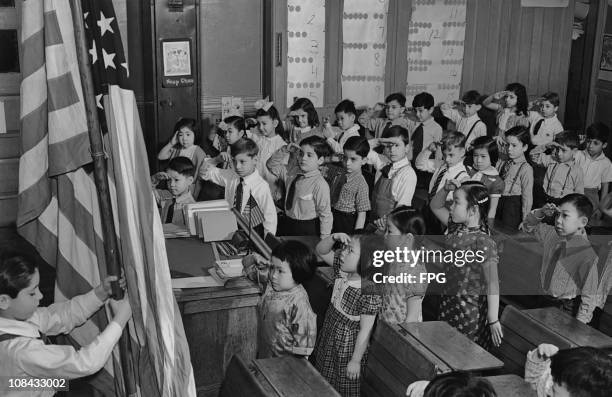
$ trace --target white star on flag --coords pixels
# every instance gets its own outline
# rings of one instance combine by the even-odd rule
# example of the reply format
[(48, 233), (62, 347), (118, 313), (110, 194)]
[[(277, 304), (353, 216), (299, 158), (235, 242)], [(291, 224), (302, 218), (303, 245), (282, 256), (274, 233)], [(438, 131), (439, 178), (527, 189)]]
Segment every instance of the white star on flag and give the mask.
[(109, 32), (114, 33), (114, 32), (110, 26), (115, 17), (107, 18), (105, 17), (102, 11), (100, 13), (101, 18), (97, 23), (97, 24), (100, 28), (101, 32), (101, 36), (105, 36), (104, 35), (106, 31), (111, 31)]
[(92, 65), (96, 63), (98, 59), (97, 52), (96, 44), (95, 39), (92, 43), (93, 47), (89, 50), (89, 52), (92, 58)]
[(96, 99), (97, 107), (100, 107), (98, 108), (103, 109), (103, 107), (101, 103), (101, 99), (103, 95), (102, 94), (98, 94), (97, 96), (96, 94)]
[(102, 52), (104, 63), (105, 69), (106, 69), (110, 66), (115, 69), (116, 69), (116, 67), (113, 60), (116, 54), (114, 53), (112, 53), (108, 54), (105, 50), (103, 47)]

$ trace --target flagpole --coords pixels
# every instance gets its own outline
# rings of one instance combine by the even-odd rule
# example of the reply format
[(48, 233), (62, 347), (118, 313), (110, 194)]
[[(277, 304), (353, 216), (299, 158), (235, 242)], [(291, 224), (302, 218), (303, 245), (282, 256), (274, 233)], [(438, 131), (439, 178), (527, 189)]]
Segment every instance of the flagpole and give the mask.
[[(110, 276), (121, 277), (121, 259), (119, 253), (110, 196), (106, 159), (100, 127), (91, 71), (89, 65), (89, 60), (81, 0), (70, 0), (75, 37), (76, 52), (81, 80), (91, 150), (94, 166), (94, 177), (100, 209), (101, 222), (106, 263), (106, 273)], [(129, 353), (129, 335), (126, 326), (120, 339), (119, 344), (120, 357), (126, 391), (128, 396), (136, 393), (135, 386), (135, 377)], [(114, 298), (119, 299), (123, 298), (123, 292), (117, 282), (112, 282), (112, 293)]]

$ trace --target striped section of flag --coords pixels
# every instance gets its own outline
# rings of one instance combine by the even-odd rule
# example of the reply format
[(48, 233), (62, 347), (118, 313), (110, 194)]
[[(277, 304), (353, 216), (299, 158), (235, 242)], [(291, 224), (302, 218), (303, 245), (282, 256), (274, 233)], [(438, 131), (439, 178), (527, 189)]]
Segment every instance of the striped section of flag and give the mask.
[[(56, 268), (57, 275), (55, 300), (61, 301), (86, 292), (99, 283), (106, 269), (99, 205), (93, 177), (85, 110), (75, 49), (71, 11), (67, 0), (24, 1), (22, 39), (24, 66), (21, 99), (22, 156), (20, 162), (18, 231), (36, 247), (42, 257)], [(134, 316), (128, 325), (136, 394), (140, 396), (195, 396), (195, 384), (181, 318), (173, 296), (161, 224), (148, 180), (148, 164), (133, 93), (122, 85), (127, 82), (127, 70), (111, 0), (81, 0), (87, 29), (101, 127), (105, 135), (105, 149), (110, 150), (108, 163), (110, 194), (130, 298)], [(124, 396), (125, 388), (116, 348), (114, 357), (90, 381), (98, 396)], [(77, 347), (89, 343), (109, 323), (106, 313), (101, 311), (72, 333), (69, 341)]]
[(120, 228), (123, 262), (130, 291), (137, 291), (137, 296), (130, 296), (132, 302), (137, 301), (140, 307), (134, 310), (134, 326), (138, 350), (142, 353), (147, 353), (152, 358), (159, 394), (144, 390), (150, 377), (144, 377), (142, 371), (140, 384), (142, 396), (195, 396), (195, 385), (188, 347), (179, 310), (173, 295), (162, 226), (149, 180), (147, 155), (141, 129), (134, 94), (113, 84), (109, 89), (108, 100), (104, 101), (111, 141), (118, 199), (117, 216), (121, 219)]
[[(27, 1), (22, 3), (22, 42), (23, 62), (21, 92), (21, 121), (22, 153), (19, 170), (18, 230), (29, 242), (36, 246), (42, 257), (56, 269), (55, 301), (62, 301), (87, 292), (99, 284), (105, 264), (98, 201), (93, 180), (85, 111), (74, 43), (71, 12), (68, 1)], [(68, 341), (76, 346), (89, 344), (109, 322), (105, 311), (99, 311), (86, 323), (72, 332)], [(115, 396), (113, 360), (109, 360), (104, 369), (92, 377), (91, 385), (102, 395)]]

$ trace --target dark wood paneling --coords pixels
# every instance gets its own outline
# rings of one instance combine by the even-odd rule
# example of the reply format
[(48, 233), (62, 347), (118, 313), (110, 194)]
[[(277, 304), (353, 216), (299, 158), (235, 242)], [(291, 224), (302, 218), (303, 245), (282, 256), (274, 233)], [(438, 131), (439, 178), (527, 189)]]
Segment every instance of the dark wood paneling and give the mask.
[(566, 8), (524, 8), (520, 6), (520, 0), (467, 0), (467, 20), (464, 61), (462, 77), (462, 92), (473, 89), (488, 93), (503, 89), (506, 84), (517, 81), (525, 85), (531, 98), (549, 91), (557, 92), (561, 98), (560, 113), (564, 111), (571, 44), (571, 35), (573, 16), (574, 0)]

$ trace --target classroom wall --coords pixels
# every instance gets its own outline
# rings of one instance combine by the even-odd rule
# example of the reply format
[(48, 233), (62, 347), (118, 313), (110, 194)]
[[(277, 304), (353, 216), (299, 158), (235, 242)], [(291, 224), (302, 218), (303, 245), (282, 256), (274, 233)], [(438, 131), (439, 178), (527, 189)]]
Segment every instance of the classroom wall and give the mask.
[(472, 88), (488, 94), (504, 89), (506, 84), (517, 81), (526, 86), (530, 99), (550, 90), (559, 93), (561, 100), (559, 112), (561, 121), (564, 110), (570, 57), (572, 28), (574, 9), (574, 0), (570, 0), (567, 8), (525, 8), (520, 6), (520, 0), (468, 0), (464, 59), (462, 78), (462, 93)]

